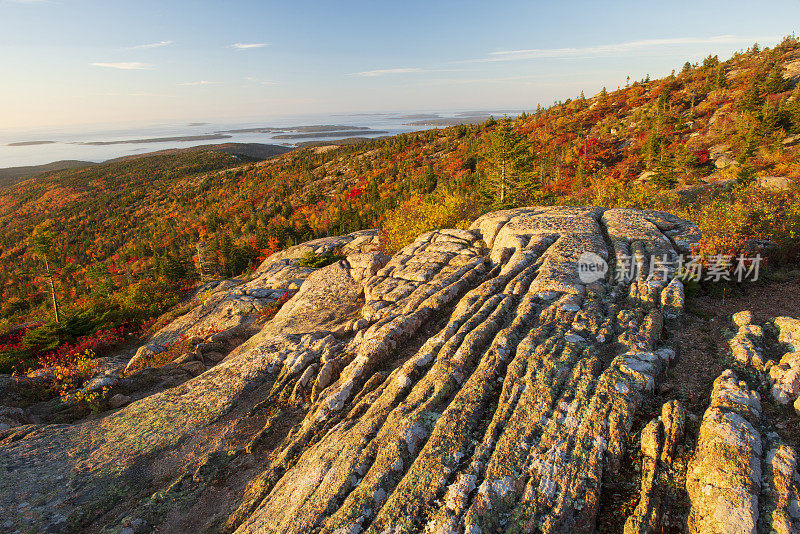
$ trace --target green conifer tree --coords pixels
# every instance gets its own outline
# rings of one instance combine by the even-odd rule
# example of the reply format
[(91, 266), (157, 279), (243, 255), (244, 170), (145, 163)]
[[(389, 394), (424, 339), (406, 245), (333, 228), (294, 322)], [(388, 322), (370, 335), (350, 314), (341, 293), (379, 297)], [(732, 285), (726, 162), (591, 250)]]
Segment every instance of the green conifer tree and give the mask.
[(788, 81), (783, 76), (780, 67), (774, 67), (771, 71), (764, 83), (764, 89), (766, 93), (771, 94), (783, 92), (788, 88)]
[(49, 288), (53, 309), (55, 322), (59, 323), (61, 319), (58, 303), (55, 293), (55, 286), (48, 258), (51, 254), (53, 241), (55, 237), (51, 223), (48, 221), (41, 224), (35, 228), (31, 236), (31, 244), (37, 256), (44, 262), (45, 268), (45, 276), (48, 281)]
[(507, 118), (499, 120), (491, 136), (490, 141), (491, 145), (487, 154), (487, 161), (490, 167), (490, 171), (483, 179), (483, 195), (494, 207), (504, 207), (509, 206), (519, 199), (525, 179), (530, 167), (531, 155), (522, 137), (511, 126), (511, 121)]

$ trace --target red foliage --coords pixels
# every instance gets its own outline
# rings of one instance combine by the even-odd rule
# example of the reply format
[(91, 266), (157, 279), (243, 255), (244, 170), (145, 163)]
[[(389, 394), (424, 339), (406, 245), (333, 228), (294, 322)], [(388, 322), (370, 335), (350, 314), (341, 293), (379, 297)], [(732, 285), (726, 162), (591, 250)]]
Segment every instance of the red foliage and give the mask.
[(97, 331), (92, 334), (78, 338), (74, 345), (64, 344), (54, 351), (48, 353), (38, 358), (38, 365), (43, 368), (59, 366), (64, 367), (68, 367), (74, 364), (75, 360), (82, 354), (87, 351), (93, 351), (97, 356), (106, 350), (119, 343), (123, 340), (123, 327), (100, 330)]
[(352, 200), (352, 199), (360, 197), (363, 193), (363, 189), (359, 187), (355, 187), (351, 189), (345, 194), (345, 198), (348, 200)]
[(709, 163), (710, 157), (709, 150), (705, 149), (701, 149), (703, 150), (698, 150), (694, 152), (694, 156), (696, 159), (699, 165), (703, 165)]
[(0, 352), (10, 350), (22, 350), (21, 342), (22, 338), (31, 330), (41, 325), (41, 323), (37, 323), (24, 327), (19, 327), (1, 336), (0, 337)]
[(267, 242), (267, 246), (259, 251), (258, 258), (258, 263), (262, 262), (268, 257), (279, 250), (281, 249), (280, 244), (278, 239), (274, 236), (269, 238)]
[(586, 161), (588, 160), (588, 154), (591, 150), (598, 142), (597, 137), (589, 137), (584, 144), (579, 147), (578, 154), (581, 157)]
[(261, 312), (260, 315), (262, 320), (266, 321), (270, 320), (275, 317), (275, 316), (283, 305), (296, 294), (298, 290), (288, 290), (279, 300), (270, 305)]

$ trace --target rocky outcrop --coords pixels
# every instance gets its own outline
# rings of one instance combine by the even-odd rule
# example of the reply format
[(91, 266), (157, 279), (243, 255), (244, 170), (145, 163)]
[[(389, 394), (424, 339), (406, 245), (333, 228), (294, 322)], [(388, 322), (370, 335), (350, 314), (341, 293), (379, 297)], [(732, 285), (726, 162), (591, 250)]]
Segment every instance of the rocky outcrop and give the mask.
[[(274, 305), (291, 291), (297, 291), (308, 277), (318, 269), (303, 265), (301, 260), (309, 254), (318, 255), (335, 252), (352, 259), (354, 265), (352, 274), (360, 279), (364, 277), (364, 273), (373, 274), (377, 267), (364, 256), (371, 258), (378, 247), (377, 233), (372, 229), (337, 237), (323, 238), (298, 245), (272, 255), (246, 280), (228, 280), (206, 284), (196, 291), (193, 308), (158, 331), (140, 348), (128, 364), (127, 369), (134, 370), (145, 365), (148, 359), (164, 351), (168, 345), (182, 339), (194, 337), (207, 337), (212, 334), (225, 335), (229, 345), (237, 346), (231, 340), (242, 342), (258, 331), (257, 319), (270, 307)], [(322, 301), (315, 307), (320, 310), (326, 308), (327, 302)]]
[(782, 145), (785, 147), (793, 147), (799, 144), (800, 144), (800, 134), (785, 137), (782, 141)]
[(633, 513), (627, 520), (624, 527), (624, 534), (652, 534), (665, 531), (665, 517), (675, 500), (670, 472), (677, 450), (683, 439), (686, 415), (685, 410), (678, 401), (671, 401), (663, 405), (661, 416), (650, 421), (641, 432), (641, 451), (642, 455), (640, 496), (638, 504)]
[(781, 404), (794, 404), (796, 411), (800, 413), (800, 350), (800, 320), (789, 317), (778, 317), (767, 322), (763, 325), (752, 324), (752, 315), (748, 310), (733, 315), (733, 320), (738, 329), (735, 335), (730, 342), (732, 353), (737, 362), (758, 372), (761, 379), (768, 388), (774, 401)]
[(757, 427), (761, 414), (761, 406), (758, 392), (748, 390), (746, 382), (740, 382), (731, 370), (727, 370), (715, 381), (710, 406), (703, 417), (698, 444), (687, 474), (687, 490), (692, 501), (692, 507), (689, 519), (689, 531), (701, 533), (755, 534), (758, 520), (758, 496), (761, 486), (761, 467), (762, 441)]
[(794, 448), (784, 443), (776, 433), (762, 433), (762, 406), (759, 394), (754, 391), (731, 370), (727, 370), (715, 381), (710, 406), (703, 417), (698, 444), (687, 475), (687, 489), (692, 502), (689, 524), (690, 531), (701, 533), (741, 533), (772, 532), (788, 534), (800, 531), (800, 503), (798, 490), (800, 479), (797, 469), (797, 455)]
[(758, 176), (756, 179), (760, 186), (766, 189), (777, 191), (788, 191), (792, 186), (793, 181), (789, 177), (773, 176)]
[(747, 377), (767, 394), (764, 399), (733, 371), (728, 369), (715, 381), (710, 406), (703, 417), (698, 444), (687, 475), (687, 489), (692, 502), (689, 527), (699, 533), (740, 533), (773, 532), (784, 534), (800, 532), (800, 475), (797, 470), (797, 454), (795, 448), (781, 439), (763, 418), (764, 406), (773, 403), (779, 405), (794, 402), (798, 394), (797, 373), (800, 369), (796, 363), (800, 339), (800, 321), (787, 317), (778, 317), (761, 325), (753, 324), (753, 314), (746, 310), (733, 315), (732, 320), (737, 329), (730, 341), (732, 357)]
[[(129, 404), (112, 413), (74, 425), (27, 425), (0, 434), (0, 501), (10, 529), (58, 532), (161, 524), (169, 508), (190, 516), (204, 495), (220, 493), (213, 485), (246, 468), (249, 483), (228, 508), (207, 519), (211, 531), (262, 532), (393, 533), (410, 532), (594, 532), (604, 477), (615, 477), (641, 403), (652, 394), (676, 352), (660, 343), (663, 328), (676, 328), (683, 304), (682, 285), (670, 281), (672, 261), (700, 238), (695, 226), (662, 212), (600, 208), (550, 207), (511, 210), (484, 215), (467, 230), (441, 230), (425, 234), (390, 259), (360, 247), (343, 260), (308, 274), (299, 291), (272, 320), (215, 366), (180, 385)], [(679, 435), (680, 409), (672, 405), (662, 417), (657, 465), (666, 465)], [(272, 273), (296, 268), (292, 260), (308, 251), (299, 248), (268, 259), (256, 278), (266, 290)], [(584, 283), (578, 275), (578, 263), (586, 252), (609, 262), (607, 277)], [(613, 278), (628, 256), (645, 260), (632, 282)], [(214, 310), (222, 310), (231, 291), (251, 298), (255, 280), (221, 292)], [(350, 234), (346, 246), (372, 247), (373, 237)], [(185, 329), (200, 328), (200, 316)]]

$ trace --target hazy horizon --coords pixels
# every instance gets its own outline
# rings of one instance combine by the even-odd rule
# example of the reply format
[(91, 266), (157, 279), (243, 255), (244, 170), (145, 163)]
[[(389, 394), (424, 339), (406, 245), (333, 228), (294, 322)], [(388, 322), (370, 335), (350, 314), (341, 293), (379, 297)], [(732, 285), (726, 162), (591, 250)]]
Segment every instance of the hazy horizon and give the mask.
[[(64, 160), (78, 160), (98, 163), (119, 157), (142, 154), (160, 150), (191, 147), (200, 145), (238, 143), (254, 143), (293, 146), (297, 143), (319, 141), (333, 141), (350, 137), (378, 137), (428, 129), (436, 125), (413, 124), (425, 116), (429, 119), (471, 117), (469, 110), (400, 110), (392, 112), (369, 113), (299, 114), (275, 115), (271, 117), (247, 117), (234, 120), (202, 121), (168, 121), (157, 123), (146, 121), (124, 124), (78, 125), (24, 129), (0, 129), (0, 168), (38, 165)], [(268, 128), (288, 129), (312, 125), (332, 125), (367, 128), (365, 131), (341, 131), (342, 135), (333, 135), (327, 132), (319, 137), (303, 132), (301, 137), (290, 139), (274, 138), (291, 132), (242, 132), (237, 129)], [(520, 110), (473, 110), (482, 119), (471, 122), (481, 122), (487, 113), (501, 116), (504, 112), (514, 116)], [(217, 138), (195, 138), (220, 134)], [(141, 142), (147, 138), (152, 142)]]
[(800, 4), (783, 0), (755, 8), (747, 2), (671, 3), (654, 16), (652, 7), (629, 1), (599, 8), (592, 2), (574, 2), (569, 9), (547, 3), (514, 1), (492, 6), (476, 2), (407, 2), (400, 6), (361, 2), (288, 4), (239, 1), (217, 4), (209, 2), (169, 2), (104, 3), (93, 0), (0, 0), (0, 49), (4, 62), (4, 82), (0, 87), (0, 130), (67, 127), (76, 125), (234, 121), (252, 117), (415, 110), (470, 109), (532, 109), (585, 92), (587, 96), (624, 85), (627, 78), (659, 77), (714, 53), (723, 58), (756, 42), (769, 47), (796, 30), (793, 21), (800, 20)]

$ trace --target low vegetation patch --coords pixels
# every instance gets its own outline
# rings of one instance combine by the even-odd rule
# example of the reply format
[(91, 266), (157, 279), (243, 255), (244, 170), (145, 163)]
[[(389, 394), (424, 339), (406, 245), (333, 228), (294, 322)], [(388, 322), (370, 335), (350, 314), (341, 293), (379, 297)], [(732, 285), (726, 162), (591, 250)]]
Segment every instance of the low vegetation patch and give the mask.
[(298, 290), (289, 290), (275, 302), (262, 309), (257, 320), (260, 323), (265, 323), (274, 318), (283, 305), (295, 295), (297, 294)]
[(332, 264), (345, 258), (341, 251), (333, 251), (321, 253), (316, 253), (309, 251), (303, 257), (298, 260), (297, 264), (302, 267), (311, 268), (321, 268)]

